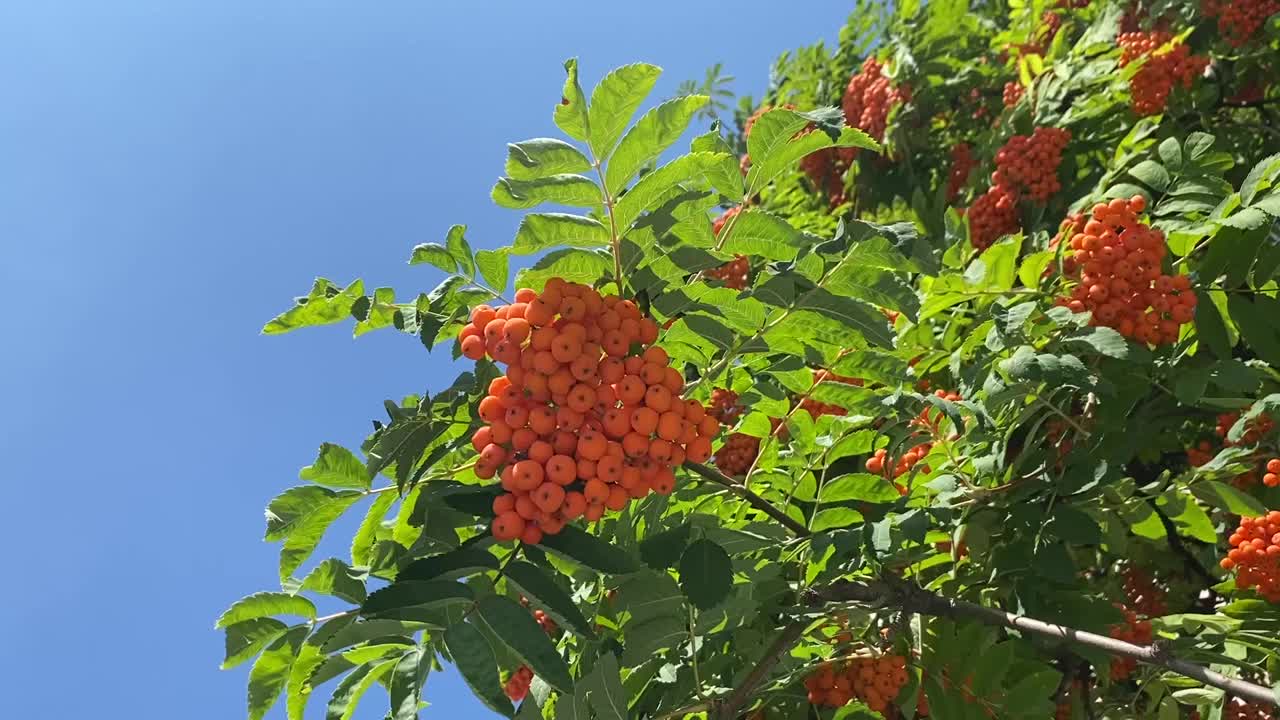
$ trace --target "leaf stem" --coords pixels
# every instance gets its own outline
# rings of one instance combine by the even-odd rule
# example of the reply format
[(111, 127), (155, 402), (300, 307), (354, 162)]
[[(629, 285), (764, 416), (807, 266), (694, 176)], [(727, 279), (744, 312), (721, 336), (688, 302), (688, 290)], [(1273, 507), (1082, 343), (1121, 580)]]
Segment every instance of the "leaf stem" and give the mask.
[(703, 478), (724, 486), (747, 501), (753, 506), (780, 523), (798, 537), (804, 537), (810, 535), (808, 528), (773, 505), (763, 498), (755, 494), (719, 471), (702, 464), (686, 461), (683, 466)]
[(596, 171), (599, 180), (603, 203), (609, 220), (611, 252), (614, 264), (614, 279), (620, 297), (625, 297), (625, 292), (622, 275), (622, 268), (620, 256), (621, 242), (615, 215), (615, 200), (608, 187), (605, 178), (602, 162), (591, 149), (591, 162)]

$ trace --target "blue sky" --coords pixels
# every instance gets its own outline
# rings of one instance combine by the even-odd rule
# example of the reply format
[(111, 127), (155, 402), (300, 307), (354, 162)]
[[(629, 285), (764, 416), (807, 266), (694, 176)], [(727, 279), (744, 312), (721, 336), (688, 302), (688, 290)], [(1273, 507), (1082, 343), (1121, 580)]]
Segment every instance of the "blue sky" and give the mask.
[[(385, 399), (440, 386), (454, 371), (410, 338), (386, 331), (353, 341), (347, 327), (265, 338), (257, 330), (319, 276), (397, 287), (405, 297), (436, 284), (438, 272), (404, 264), (414, 243), (443, 239), (449, 224), (465, 223), (476, 248), (508, 241), (520, 214), (492, 206), (487, 194), (503, 163), (505, 142), (556, 134), (550, 119), (566, 56), (580, 56), (587, 84), (615, 65), (641, 60), (665, 67), (656, 98), (718, 61), (739, 78), (734, 91), (759, 95), (778, 51), (834, 36), (850, 7), (827, 0), (720, 4), (677, 2), (338, 2), (33, 0), (0, 4), (0, 281), (9, 297), (0, 363), (0, 539), (9, 554), (0, 618), (0, 672), (6, 691), (5, 717), (65, 717), (86, 712), (102, 718), (227, 720), (243, 716), (245, 669), (218, 672), (222, 641), (211, 621), (232, 599), (275, 584), (276, 546), (261, 542), (263, 505), (292, 483), (323, 440), (356, 446)], [(482, 716), (454, 675), (432, 677), (427, 693), (440, 717)], [(359, 717), (382, 717), (385, 700), (372, 693)]]

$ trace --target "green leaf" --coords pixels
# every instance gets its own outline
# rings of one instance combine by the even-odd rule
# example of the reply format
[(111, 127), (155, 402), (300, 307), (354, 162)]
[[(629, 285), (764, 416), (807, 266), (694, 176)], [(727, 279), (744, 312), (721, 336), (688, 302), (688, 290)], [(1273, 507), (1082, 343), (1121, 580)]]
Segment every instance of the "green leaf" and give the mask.
[(848, 328), (857, 332), (868, 341), (886, 348), (893, 347), (893, 338), (887, 320), (881, 313), (858, 301), (837, 296), (821, 288), (817, 288), (799, 297), (796, 308), (811, 310), (839, 322)]
[(316, 618), (316, 608), (310, 600), (300, 596), (279, 592), (260, 592), (245, 597), (232, 604), (216, 621), (215, 628), (220, 629), (241, 622), (283, 614), (300, 616), (310, 620)]
[(420, 645), (403, 654), (396, 663), (388, 682), (390, 702), (390, 711), (389, 720), (417, 720), (419, 716), (420, 693), (422, 685), (422, 679), (429, 664), (429, 657)]
[(1108, 357), (1124, 359), (1128, 354), (1129, 347), (1125, 338), (1112, 328), (1099, 326), (1089, 328), (1078, 334), (1064, 339), (1064, 343), (1084, 343), (1100, 354)]
[(1219, 309), (1207, 293), (1197, 290), (1197, 303), (1195, 317), (1195, 324), (1198, 336), (1218, 358), (1230, 359), (1233, 344)]
[(316, 507), (303, 518), (293, 525), (283, 544), (281, 551), (279, 573), (282, 581), (290, 577), (314, 551), (328, 528), (345, 510), (358, 500), (365, 496), (362, 492), (344, 491), (336, 494), (323, 504)]
[(835, 142), (825, 132), (815, 131), (797, 135), (811, 121), (803, 115), (790, 110), (775, 108), (758, 117), (746, 142), (752, 166), (746, 176), (749, 195), (758, 192), (775, 177), (791, 167), (805, 156), (829, 147), (854, 147), (879, 151), (880, 145), (864, 132), (855, 128), (843, 128)]
[(350, 720), (355, 711), (360, 700), (366, 691), (385, 674), (394, 668), (396, 661), (394, 660), (375, 665), (363, 665), (356, 668), (339, 683), (330, 699), (326, 712), (326, 720)]
[(1151, 160), (1145, 160), (1129, 170), (1129, 174), (1158, 192), (1163, 193), (1168, 187), (1170, 180), (1169, 172), (1160, 164)]
[[(683, 618), (685, 614), (684, 596), (679, 587), (668, 573), (644, 570), (628, 577), (617, 589), (616, 607), (620, 610), (630, 613), (632, 617), (631, 622), (627, 626), (630, 632), (631, 623), (639, 623), (658, 618)], [(685, 621), (681, 620), (679, 624), (683, 626)]]
[(1170, 137), (1160, 143), (1158, 147), (1158, 152), (1161, 160), (1167, 168), (1175, 173), (1181, 171), (1183, 163), (1182, 150), (1181, 146), (1176, 138)]
[(629, 228), (643, 213), (657, 203), (666, 199), (670, 191), (681, 183), (692, 181), (714, 171), (718, 166), (727, 161), (733, 165), (733, 170), (737, 174), (737, 167), (731, 156), (721, 153), (695, 152), (677, 158), (644, 175), (624, 194), (615, 201), (615, 220), (621, 229)]
[(839, 476), (823, 485), (819, 494), (822, 504), (852, 501), (859, 501), (875, 503), (887, 503), (899, 499), (901, 495), (893, 483), (881, 476), (867, 473), (854, 473)]
[(608, 229), (598, 221), (587, 217), (560, 213), (533, 213), (525, 216), (518, 229), (510, 252), (517, 254), (532, 254), (548, 248), (563, 246), (588, 248), (595, 247), (607, 247), (611, 241)]
[(910, 321), (916, 322), (920, 304), (915, 289), (895, 273), (860, 265), (855, 262), (842, 264), (828, 276), (824, 286), (834, 293), (863, 300), (876, 306), (904, 313)]
[(505, 174), (512, 179), (521, 180), (533, 180), (563, 173), (582, 173), (591, 169), (591, 162), (582, 152), (572, 145), (559, 139), (547, 138), (537, 138), (508, 145), (508, 155), (504, 169)]
[(518, 180), (511, 178), (500, 178), (491, 190), (491, 197), (496, 204), (502, 207), (520, 209), (533, 207), (545, 203), (575, 207), (595, 207), (601, 204), (600, 188), (589, 178), (575, 174), (557, 174), (533, 180)]
[(636, 63), (617, 68), (606, 75), (593, 90), (588, 113), (588, 127), (589, 143), (596, 157), (602, 159), (609, 155), (631, 118), (648, 95), (662, 71), (659, 67), (643, 63)]
[(1243, 294), (1234, 293), (1229, 295), (1227, 305), (1232, 320), (1236, 323), (1242, 337), (1262, 360), (1273, 366), (1280, 366), (1280, 328), (1275, 321), (1276, 315), (1262, 309), (1256, 300), (1251, 300)]
[(753, 209), (740, 213), (720, 248), (723, 252), (751, 257), (762, 257), (769, 260), (784, 261), (794, 260), (800, 249), (808, 244), (803, 235), (782, 218), (764, 211)]
[(500, 567), (497, 558), (490, 553), (476, 548), (463, 547), (441, 554), (418, 559), (403, 568), (397, 575), (398, 581), (450, 580), (488, 570), (496, 570)]
[(475, 594), (469, 586), (457, 582), (447, 581), (397, 581), (372, 593), (361, 606), (361, 614), (367, 617), (397, 617), (407, 610), (428, 608), (446, 605), (471, 603)]
[(499, 292), (504, 292), (507, 287), (509, 278), (508, 261), (508, 253), (504, 248), (495, 250), (479, 250), (475, 256), (475, 261), (482, 278), (490, 287)]
[(516, 278), (516, 286), (523, 288), (527, 287), (540, 291), (550, 277), (558, 277), (570, 282), (591, 283), (611, 274), (613, 268), (610, 256), (605, 253), (578, 249), (560, 249), (546, 254), (530, 267), (520, 270)]
[(505, 717), (513, 717), (515, 711), (502, 689), (494, 651), (480, 630), (465, 621), (449, 626), (444, 636), (445, 645), (461, 675), (473, 692), (486, 706)]
[(390, 492), (384, 492), (377, 495), (374, 501), (371, 505), (353, 537), (351, 547), (351, 554), (352, 564), (358, 566), (369, 566), (374, 545), (377, 539), (377, 534), (388, 511), (397, 500), (397, 496)]
[(325, 653), (331, 653), (372, 640), (397, 636), (404, 637), (411, 636), (424, 627), (423, 623), (415, 623), (389, 619), (374, 619), (354, 622), (338, 628), (323, 641), (322, 648)]
[(691, 525), (684, 523), (674, 528), (649, 535), (640, 543), (639, 550), (643, 562), (656, 570), (662, 570), (673, 566), (681, 556), (689, 540), (691, 532)]
[(1205, 502), (1233, 514), (1248, 517), (1257, 517), (1267, 514), (1267, 508), (1260, 501), (1230, 485), (1215, 481), (1202, 479), (1190, 484), (1190, 490), (1195, 496)]
[(458, 266), (456, 261), (445, 246), (438, 243), (422, 243), (413, 248), (409, 264), (413, 265), (425, 263), (430, 264), (448, 273), (454, 273), (458, 271)]
[(317, 458), (312, 464), (303, 468), (300, 472), (301, 479), (332, 487), (366, 489), (370, 488), (372, 476), (363, 463), (350, 451), (340, 446), (325, 442), (320, 448)]
[(382, 430), (373, 446), (368, 452), (370, 471), (376, 473), (395, 467), (395, 478), (398, 490), (404, 492), (415, 469), (427, 447), (439, 436), (442, 430), (434, 425), (431, 414), (420, 414), (398, 418)]
[(1218, 222), (1222, 225), (1243, 230), (1255, 230), (1270, 222), (1270, 216), (1262, 210), (1256, 207), (1247, 207)]
[(311, 629), (305, 625), (300, 625), (292, 628), (273, 642), (261, 655), (251, 669), (248, 681), (248, 715), (251, 720), (261, 720), (275, 703), (286, 684), (294, 661), (300, 646)]
[(567, 76), (563, 88), (561, 101), (554, 109), (554, 122), (566, 134), (575, 140), (586, 141), (588, 136), (588, 111), (587, 102), (578, 78), (577, 58), (570, 58), (563, 63)]
[(1277, 174), (1280, 174), (1280, 154), (1274, 154), (1264, 158), (1257, 162), (1240, 185), (1241, 202), (1245, 205), (1251, 205), (1258, 192), (1271, 186)]
[(286, 632), (288, 628), (286, 624), (272, 618), (261, 617), (255, 619), (247, 620), (230, 625), (225, 628), (225, 654), (221, 669), (228, 669), (236, 666), (255, 656), (262, 648)]
[(567, 666), (555, 646), (529, 612), (511, 599), (496, 595), (487, 595), (477, 601), (478, 616), (498, 637), (538, 675), (554, 688), (563, 692), (572, 692), (573, 683)]
[(848, 527), (861, 522), (865, 519), (862, 514), (849, 508), (838, 507), (823, 509), (814, 516), (811, 528), (812, 532), (816, 533), (831, 529)]
[(582, 683), (586, 687), (587, 699), (598, 720), (628, 720), (628, 697), (622, 686), (617, 658), (611, 652), (602, 652), (590, 674), (583, 679)]
[[(267, 525), (264, 541), (279, 541), (286, 537), (312, 513), (324, 507), (341, 494), (330, 489), (309, 485), (292, 487), (271, 500), (265, 512)], [(359, 494), (343, 490), (342, 495)]]
[(542, 569), (528, 562), (518, 561), (507, 564), (504, 574), (508, 581), (515, 584), (525, 596), (535, 602), (558, 623), (583, 637), (589, 638), (594, 635), (592, 628), (569, 594), (553, 581)]
[(318, 277), (307, 297), (296, 298), (296, 306), (270, 320), (262, 329), (264, 335), (280, 334), (301, 328), (337, 323), (348, 318), (356, 300), (364, 296), (363, 283), (359, 279), (341, 290), (329, 280)]
[(616, 546), (608, 543), (596, 536), (586, 532), (575, 526), (566, 526), (560, 533), (553, 535), (545, 535), (539, 546), (603, 574), (626, 574), (640, 570), (640, 565), (632, 556)]
[(615, 195), (632, 180), (638, 171), (646, 164), (654, 161), (684, 133), (693, 117), (706, 103), (709, 98), (701, 95), (690, 95), (669, 100), (649, 110), (640, 119), (622, 138), (616, 150), (609, 159), (605, 172), (605, 185)]
[(452, 225), (449, 230), (446, 239), (446, 247), (450, 255), (456, 262), (460, 271), (469, 277), (474, 277), (475, 271), (473, 260), (473, 254), (469, 244), (465, 238), (466, 225)]
[(687, 547), (681, 558), (679, 570), (681, 586), (686, 596), (700, 609), (709, 609), (720, 603), (730, 592), (733, 582), (733, 575), (731, 561), (724, 549), (714, 542), (704, 538), (695, 541)]
[(360, 577), (348, 564), (333, 557), (322, 562), (305, 577), (299, 589), (331, 595), (356, 604), (362, 603), (366, 597), (366, 589)]

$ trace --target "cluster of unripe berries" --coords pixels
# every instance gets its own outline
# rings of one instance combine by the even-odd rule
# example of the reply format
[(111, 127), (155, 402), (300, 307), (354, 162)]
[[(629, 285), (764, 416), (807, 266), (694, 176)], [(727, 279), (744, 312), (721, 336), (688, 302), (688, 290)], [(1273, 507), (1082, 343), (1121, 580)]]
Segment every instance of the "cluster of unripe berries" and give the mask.
[(946, 193), (946, 199), (949, 203), (956, 198), (966, 183), (971, 172), (976, 165), (976, 161), (973, 156), (971, 146), (967, 143), (961, 142), (952, 147), (950, 153), (951, 164), (948, 176), (948, 181)]
[(1247, 702), (1238, 698), (1229, 698), (1224, 706), (1222, 716), (1223, 720), (1272, 720), (1276, 719), (1275, 710), (1272, 706), (1263, 703)]
[(877, 658), (861, 657), (841, 664), (833, 663), (825, 664), (807, 677), (804, 682), (810, 703), (821, 706), (840, 707), (856, 699), (868, 706), (873, 711), (884, 712), (908, 680), (905, 658), (897, 655), (885, 655)]
[(1140, 195), (1127, 200), (1117, 198), (1109, 203), (1095, 205), (1090, 216), (1070, 239), (1070, 253), (1079, 273), (1079, 281), (1066, 297), (1059, 297), (1056, 303), (1075, 312), (1092, 311), (1092, 324), (1113, 328), (1126, 337), (1151, 345), (1171, 344), (1177, 340), (1180, 326), (1193, 320), (1197, 300), (1187, 275), (1164, 275), (1161, 265), (1167, 250), (1163, 232), (1141, 222), (1138, 216), (1145, 208), (1145, 199)]
[[(1117, 605), (1125, 617), (1125, 623), (1113, 626), (1110, 631), (1110, 637), (1138, 645), (1149, 645), (1153, 639), (1153, 630), (1150, 622), (1142, 619), (1131, 609)], [(1133, 673), (1137, 666), (1137, 660), (1127, 657), (1117, 657), (1112, 659), (1110, 667), (1110, 676), (1113, 681), (1122, 681), (1128, 678)]]
[(1175, 38), (1170, 32), (1157, 30), (1148, 32), (1124, 32), (1117, 36), (1117, 43), (1123, 50), (1120, 65), (1125, 66), (1142, 58), (1146, 58), (1146, 62), (1130, 80), (1131, 104), (1134, 112), (1140, 116), (1154, 115), (1164, 111), (1175, 84), (1181, 84), (1184, 89), (1189, 88), (1196, 77), (1203, 73), (1209, 62), (1208, 58), (1192, 55), (1187, 45), (1179, 42), (1167, 51), (1159, 51)]
[[(743, 290), (747, 287), (750, 268), (749, 259), (744, 255), (736, 255), (733, 260), (721, 266), (705, 271), (706, 276), (720, 281), (728, 288), (735, 290)], [(742, 206), (736, 206), (723, 213), (713, 221), (713, 233), (718, 236), (728, 222), (742, 211)]]
[(590, 287), (553, 277), (540, 294), (528, 288), (517, 291), (515, 303), (496, 309), (479, 305), (460, 335), (464, 355), (477, 359), (486, 355), (508, 366), (505, 374), (493, 380), (476, 413), (487, 424), (475, 432), (471, 442), (479, 455), (473, 470), (481, 478), (499, 477), (506, 493), (494, 499), (494, 538), (535, 543), (577, 518), (599, 519), (607, 509), (617, 511), (652, 491), (669, 495), (676, 483), (672, 469), (687, 459), (702, 463), (711, 456), (711, 440), (720, 428), (698, 401), (682, 399), (683, 378), (660, 347), (653, 346), (659, 327), (630, 301), (602, 295)]
[(1126, 564), (1121, 573), (1124, 593), (1128, 604), (1136, 613), (1148, 617), (1161, 617), (1168, 613), (1166, 601), (1166, 591), (1157, 583), (1155, 578), (1150, 572), (1131, 564)]
[(1217, 17), (1218, 31), (1228, 44), (1234, 47), (1241, 47), (1248, 43), (1270, 16), (1280, 12), (1280, 0), (1202, 0), (1202, 10), (1207, 17)]
[(507, 697), (514, 702), (520, 702), (526, 697), (529, 691), (534, 675), (533, 671), (526, 665), (521, 665), (517, 670), (513, 672), (504, 685), (504, 691)]
[(1269, 602), (1280, 603), (1280, 510), (1272, 510), (1267, 515), (1255, 518), (1241, 517), (1238, 529), (1228, 538), (1231, 549), (1219, 563), (1224, 570), (1236, 570), (1236, 587), (1243, 590), (1253, 588)]
[(883, 71), (885, 66), (873, 57), (868, 57), (864, 61), (859, 72), (851, 77), (843, 95), (842, 106), (846, 123), (850, 126), (858, 128), (877, 140), (883, 140), (887, 123), (887, 116), (891, 108), (900, 103), (910, 100), (911, 93), (908, 87), (894, 87)]

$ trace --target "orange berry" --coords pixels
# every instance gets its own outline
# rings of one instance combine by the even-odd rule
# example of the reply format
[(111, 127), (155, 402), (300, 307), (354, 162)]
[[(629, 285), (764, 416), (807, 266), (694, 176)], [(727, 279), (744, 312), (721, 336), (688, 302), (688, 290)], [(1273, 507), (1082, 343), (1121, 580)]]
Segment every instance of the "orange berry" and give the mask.
[(526, 520), (513, 511), (505, 511), (494, 518), (491, 527), (492, 534), (499, 542), (515, 539), (521, 536), (526, 527)]

